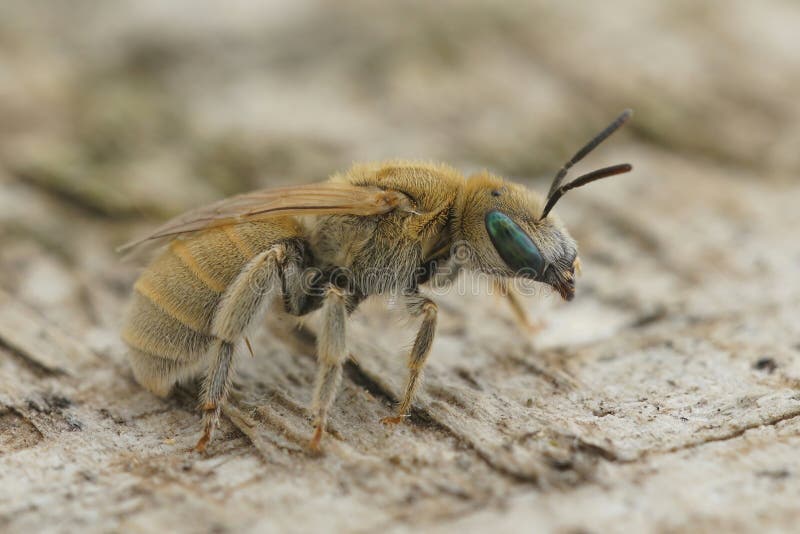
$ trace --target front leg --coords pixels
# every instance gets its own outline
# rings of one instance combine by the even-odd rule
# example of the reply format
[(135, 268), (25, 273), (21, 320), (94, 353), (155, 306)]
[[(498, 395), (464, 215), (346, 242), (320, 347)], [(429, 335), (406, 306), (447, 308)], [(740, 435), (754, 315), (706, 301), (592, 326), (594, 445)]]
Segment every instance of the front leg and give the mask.
[(493, 287), (499, 296), (505, 298), (510, 307), (518, 326), (522, 328), (527, 333), (532, 335), (537, 333), (543, 329), (546, 324), (542, 321), (533, 321), (530, 319), (519, 294), (506, 279), (494, 278), (492, 281)]
[(401, 422), (406, 418), (422, 378), (422, 372), (433, 342), (436, 327), (438, 308), (435, 302), (419, 294), (409, 296), (406, 305), (409, 312), (412, 316), (423, 316), (422, 322), (408, 360), (409, 374), (407, 380), (404, 394), (395, 416), (383, 418), (381, 423), (388, 424), (396, 424)]

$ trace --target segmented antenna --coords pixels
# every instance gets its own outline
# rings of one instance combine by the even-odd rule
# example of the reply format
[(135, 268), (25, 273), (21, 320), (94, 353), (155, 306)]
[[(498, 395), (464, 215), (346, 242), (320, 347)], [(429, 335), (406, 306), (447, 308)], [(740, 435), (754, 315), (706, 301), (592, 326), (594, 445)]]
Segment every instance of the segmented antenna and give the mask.
[(628, 164), (617, 165), (600, 169), (580, 176), (567, 184), (562, 185), (563, 180), (570, 168), (585, 157), (601, 143), (624, 124), (633, 114), (632, 109), (626, 109), (610, 124), (583, 147), (566, 163), (562, 167), (555, 176), (548, 192), (546, 204), (539, 219), (545, 218), (556, 203), (567, 191), (582, 186), (599, 179), (632, 171), (632, 166)]

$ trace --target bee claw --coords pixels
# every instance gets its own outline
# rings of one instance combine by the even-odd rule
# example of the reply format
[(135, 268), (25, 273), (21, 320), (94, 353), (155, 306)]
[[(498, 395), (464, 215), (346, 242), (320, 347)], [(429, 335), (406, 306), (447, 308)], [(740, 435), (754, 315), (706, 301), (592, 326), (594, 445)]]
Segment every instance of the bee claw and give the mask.
[(314, 456), (321, 456), (323, 453), (321, 446), (321, 442), (323, 434), (322, 426), (318, 426), (315, 430), (314, 434), (308, 444), (307, 448), (309, 453)]
[(388, 416), (381, 419), (380, 422), (386, 426), (399, 424), (405, 421), (408, 417), (408, 415), (398, 415), (396, 416)]
[(208, 435), (204, 434), (199, 440), (195, 446), (189, 449), (187, 452), (195, 452), (199, 454), (207, 454), (207, 446), (211, 438)]
[(539, 333), (545, 329), (547, 325), (546, 321), (542, 320), (529, 320), (525, 322), (524, 326), (527, 331), (530, 335), (534, 335)]

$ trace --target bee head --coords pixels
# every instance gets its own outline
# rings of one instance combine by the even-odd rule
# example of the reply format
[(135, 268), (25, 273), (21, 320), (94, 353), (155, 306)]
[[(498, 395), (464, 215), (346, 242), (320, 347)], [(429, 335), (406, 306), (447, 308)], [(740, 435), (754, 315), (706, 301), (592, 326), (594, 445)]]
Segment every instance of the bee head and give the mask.
[(566, 300), (573, 299), (575, 288), (574, 283), (575, 271), (579, 266), (576, 243), (550, 210), (567, 191), (603, 178), (631, 171), (632, 167), (628, 164), (615, 165), (584, 174), (569, 182), (563, 183), (568, 170), (626, 122), (633, 112), (626, 110), (573, 156), (556, 175), (545, 199), (521, 186), (486, 173), (469, 178), (457, 210), (455, 235), (459, 236), (469, 253), (465, 262), (467, 266), (493, 275), (525, 278), (551, 285)]
[(524, 278), (551, 285), (565, 300), (571, 300), (575, 292), (574, 278), (577, 261), (577, 244), (554, 214), (540, 219), (545, 202), (540, 196), (522, 186), (485, 173), (470, 178), (466, 185), (460, 208), (456, 231), (460, 244), (467, 250), (459, 255), (467, 267), (496, 276), (511, 278)]

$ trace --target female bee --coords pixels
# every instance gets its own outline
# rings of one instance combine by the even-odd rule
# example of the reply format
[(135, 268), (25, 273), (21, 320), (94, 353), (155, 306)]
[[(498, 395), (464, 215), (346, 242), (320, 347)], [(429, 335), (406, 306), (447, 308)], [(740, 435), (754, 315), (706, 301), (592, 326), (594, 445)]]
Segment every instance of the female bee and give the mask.
[(576, 243), (550, 211), (565, 192), (598, 179), (631, 171), (630, 164), (605, 167), (563, 184), (567, 171), (632, 116), (628, 109), (561, 167), (545, 199), (521, 186), (484, 172), (466, 179), (448, 166), (398, 162), (358, 165), (322, 184), (257, 191), (229, 198), (174, 218), (144, 239), (122, 247), (129, 248), (155, 240), (169, 243), (137, 280), (122, 336), (129, 348), (135, 379), (155, 394), (165, 396), (176, 382), (204, 373), (202, 393), (203, 431), (195, 449), (204, 451), (212, 437), (233, 376), (236, 346), (246, 339), (246, 332), (270, 306), (298, 317), (321, 309), (321, 329), (317, 340), (318, 370), (312, 404), (316, 427), (309, 448), (318, 451), (348, 352), (345, 335), (348, 315), (368, 296), (390, 292), (402, 295), (407, 311), (422, 321), (408, 359), (409, 375), (396, 416), (384, 419), (385, 423), (401, 423), (411, 406), (434, 337), (438, 306), (419, 292), (439, 262), (448, 260), (456, 244), (469, 248), (465, 267), (501, 278), (522, 277), (552, 286), (567, 301), (574, 296), (574, 272), (578, 262)]

